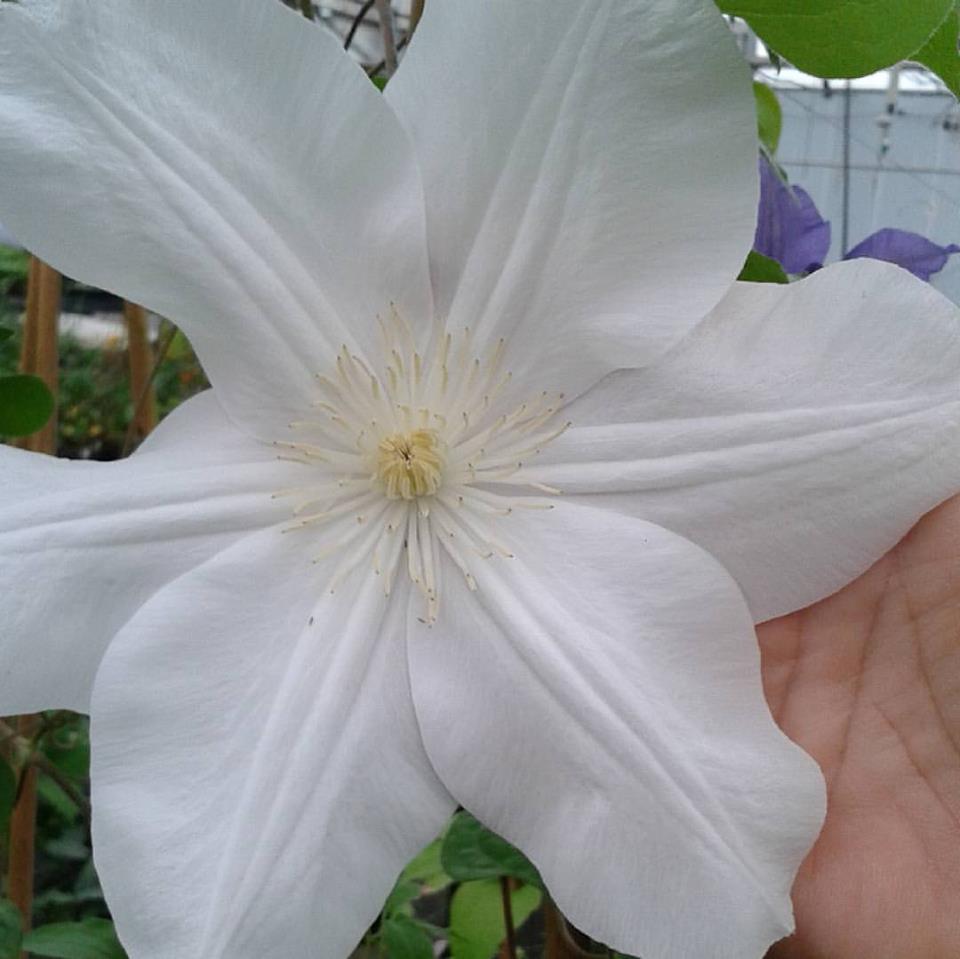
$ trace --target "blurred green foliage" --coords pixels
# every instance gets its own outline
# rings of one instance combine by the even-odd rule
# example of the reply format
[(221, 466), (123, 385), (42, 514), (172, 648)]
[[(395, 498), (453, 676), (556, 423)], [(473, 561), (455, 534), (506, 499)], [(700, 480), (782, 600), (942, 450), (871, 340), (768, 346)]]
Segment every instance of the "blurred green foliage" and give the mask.
[(29, 255), (24, 251), (3, 246), (0, 246), (0, 295), (6, 296), (15, 293), (24, 295), (29, 261)]
[[(84, 344), (68, 333), (60, 336), (59, 436), (58, 454), (70, 458), (116, 459), (122, 455), (135, 401), (129, 387), (128, 364), (123, 326), (118, 321), (116, 337), (100, 347)], [(0, 338), (0, 376), (17, 373), (21, 344), (19, 316), (22, 312), (27, 260), (25, 254), (0, 247), (0, 328), (10, 331), (11, 335)], [(154, 381), (159, 416), (163, 416), (189, 397), (207, 387), (208, 383), (185, 339), (178, 334), (157, 370)], [(68, 283), (66, 290), (67, 303), (82, 301), (83, 291)]]

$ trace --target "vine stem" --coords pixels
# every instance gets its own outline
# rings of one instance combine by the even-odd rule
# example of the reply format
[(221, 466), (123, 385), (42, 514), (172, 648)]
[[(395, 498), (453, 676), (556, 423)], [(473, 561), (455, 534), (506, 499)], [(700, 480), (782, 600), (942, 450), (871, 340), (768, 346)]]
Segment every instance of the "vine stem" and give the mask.
[[(8, 896), (20, 912), (22, 928), (25, 932), (30, 930), (34, 889), (34, 878), (37, 796), (37, 768), (33, 765), (26, 765), (22, 771), (16, 803), (11, 814), (8, 871)], [(17, 717), (16, 726), (18, 736), (31, 740), (35, 732), (37, 719), (34, 715)], [(23, 952), (20, 959), (27, 959), (27, 953)]]
[(138, 431), (138, 421), (144, 406), (152, 394), (152, 387), (157, 374), (168, 353), (177, 332), (177, 328), (171, 324), (158, 342), (157, 349), (145, 378), (140, 385), (139, 393), (133, 381), (131, 384), (131, 392), (135, 399), (134, 412), (126, 432), (122, 453), (126, 457), (131, 450)]
[[(58, 336), (62, 293), (62, 278), (58, 272), (35, 257), (30, 262), (21, 359), (21, 372), (35, 374), (43, 380), (56, 398), (59, 362)], [(37, 802), (37, 768), (33, 763), (24, 767), (15, 805), (11, 815), (7, 877), (8, 896), (20, 910), (24, 931), (30, 928), (33, 901)], [(57, 444), (57, 409), (41, 430), (23, 439), (20, 444), (24, 449), (55, 455)], [(31, 742), (38, 728), (38, 716), (21, 716), (14, 722), (18, 734)], [(21, 959), (27, 959), (27, 953), (21, 953)]]
[[(33, 768), (42, 772), (54, 781), (78, 808), (89, 825), (91, 814), (91, 807), (88, 799), (65, 774), (52, 763), (36, 746), (36, 737), (27, 737), (4, 721), (0, 720), (0, 739), (14, 755), (21, 755), (26, 757), (23, 763), (24, 771)], [(39, 724), (35, 724), (34, 735), (39, 731)], [(38, 717), (29, 717), (34, 720)]]
[(543, 910), (544, 914), (545, 940), (544, 959), (592, 959), (592, 954), (585, 950), (576, 943), (571, 935), (565, 919), (549, 897), (545, 897)]

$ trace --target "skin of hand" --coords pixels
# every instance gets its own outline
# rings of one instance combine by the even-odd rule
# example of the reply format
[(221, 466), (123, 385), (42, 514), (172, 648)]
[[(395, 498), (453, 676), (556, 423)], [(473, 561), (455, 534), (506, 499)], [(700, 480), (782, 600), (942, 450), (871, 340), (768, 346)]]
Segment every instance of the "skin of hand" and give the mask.
[(772, 949), (767, 959), (955, 959), (960, 956), (960, 500), (959, 496), (926, 516), (896, 548), (845, 590), (810, 608), (759, 627), (766, 694), (780, 727), (818, 760), (827, 781), (828, 811), (824, 829), (800, 871), (793, 892), (798, 932)]

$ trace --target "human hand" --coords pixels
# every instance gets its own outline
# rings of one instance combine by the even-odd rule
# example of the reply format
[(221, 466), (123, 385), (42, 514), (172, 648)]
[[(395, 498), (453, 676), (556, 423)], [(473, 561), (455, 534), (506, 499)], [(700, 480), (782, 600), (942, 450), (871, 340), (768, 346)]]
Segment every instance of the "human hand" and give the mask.
[(765, 687), (774, 715), (784, 730), (815, 757), (824, 771), (830, 797), (824, 830), (801, 869), (794, 888), (798, 932), (771, 950), (770, 959), (945, 959), (960, 956), (960, 496), (927, 515), (899, 545), (856, 582), (818, 605), (759, 627)]

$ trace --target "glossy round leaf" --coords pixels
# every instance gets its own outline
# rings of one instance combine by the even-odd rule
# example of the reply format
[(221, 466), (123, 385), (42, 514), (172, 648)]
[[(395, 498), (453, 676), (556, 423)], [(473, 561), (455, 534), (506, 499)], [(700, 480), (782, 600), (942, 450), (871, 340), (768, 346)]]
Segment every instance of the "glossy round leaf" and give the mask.
[(25, 374), (17, 374), (0, 377), (0, 436), (24, 436), (36, 432), (47, 422), (54, 409), (54, 398), (42, 380), (34, 376)]
[(536, 869), (524, 855), (500, 837), (488, 830), (474, 817), (465, 811), (455, 816), (445, 836), (441, 856), (442, 865), (447, 874), (457, 881), (465, 881), (509, 876), (518, 879), (527, 884), (542, 888), (542, 881)]
[(853, 77), (862, 76), (909, 58), (929, 40), (953, 8), (954, 0), (717, 0), (723, 12), (745, 18), (766, 44), (801, 70), (822, 77)]
[(933, 70), (953, 93), (956, 97), (960, 97), (960, 53), (958, 53), (958, 35), (960, 35), (960, 4), (956, 9), (950, 14), (926, 44), (911, 58)]

